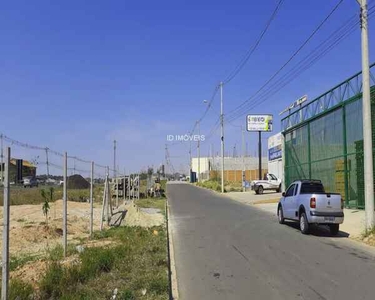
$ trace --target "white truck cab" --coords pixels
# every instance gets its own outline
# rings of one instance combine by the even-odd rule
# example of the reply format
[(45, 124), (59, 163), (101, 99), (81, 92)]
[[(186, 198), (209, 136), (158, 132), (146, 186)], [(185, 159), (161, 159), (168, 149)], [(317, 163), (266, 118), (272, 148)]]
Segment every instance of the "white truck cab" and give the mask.
[(265, 174), (265, 175), (263, 180), (255, 180), (251, 182), (251, 189), (255, 191), (257, 195), (258, 194), (263, 194), (264, 190), (275, 190), (276, 192), (280, 192), (281, 190), (281, 179), (278, 178), (274, 175), (269, 173)]

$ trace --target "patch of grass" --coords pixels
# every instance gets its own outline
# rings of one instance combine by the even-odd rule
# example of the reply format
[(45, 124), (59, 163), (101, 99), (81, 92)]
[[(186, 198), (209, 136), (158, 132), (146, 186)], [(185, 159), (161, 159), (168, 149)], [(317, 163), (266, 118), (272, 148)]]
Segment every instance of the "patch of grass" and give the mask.
[[(57, 245), (47, 251), (47, 255), (46, 255), (48, 260), (56, 262), (62, 260), (64, 257), (64, 250), (62, 245), (61, 244), (57, 244)], [(67, 252), (67, 256), (71, 256), (72, 255), (78, 253), (77, 248), (76, 250), (76, 245), (72, 244), (68, 244)]]
[(162, 213), (166, 212), (165, 211), (166, 199), (164, 198), (147, 198), (145, 199), (140, 199), (135, 201), (135, 203), (138, 207), (145, 208), (155, 208), (161, 210)]
[(15, 221), (19, 222), (23, 222), (27, 221), (23, 218), (19, 218), (21, 219), (18, 219)]
[(10, 281), (9, 290), (9, 299), (12, 300), (26, 300), (33, 299), (33, 296), (34, 292), (33, 288), (30, 284), (26, 283), (21, 280), (17, 279), (14, 279)]
[[(87, 248), (80, 256), (81, 264), (67, 267), (56, 262), (52, 262), (40, 284), (41, 299), (110, 299), (115, 288), (119, 290), (117, 299), (124, 299), (129, 300), (142, 298), (148, 300), (157, 300), (168, 299), (168, 288), (166, 238), (166, 234), (164, 226), (159, 226), (147, 229), (139, 227), (122, 227), (112, 228), (103, 232), (94, 234), (94, 238), (111, 238), (117, 242), (116, 247), (105, 247)], [(146, 295), (142, 296), (142, 289), (147, 289)], [(154, 235), (153, 231), (158, 231), (158, 235)]]
[(375, 225), (374, 227), (370, 229), (366, 229), (364, 233), (362, 234), (362, 238), (364, 238), (368, 237), (372, 235), (375, 235)]
[(82, 262), (80, 270), (80, 275), (82, 279), (89, 279), (90, 277), (94, 277), (102, 272), (107, 272), (111, 271), (115, 261), (116, 257), (116, 252), (112, 249), (108, 248), (88, 248), (82, 253), (80, 257)]
[(62, 283), (64, 275), (64, 270), (62, 266), (58, 263), (54, 262), (49, 265), (49, 266), (46, 272), (46, 273), (40, 283), (40, 288), (41, 298), (46, 299), (53, 298), (57, 298), (62, 295), (63, 289)]
[[(203, 187), (209, 189), (219, 192), (221, 191), (221, 183), (219, 181), (215, 180), (206, 180), (208, 181), (201, 182), (197, 182), (197, 186)], [(226, 192), (226, 189), (223, 190)]]
[(26, 263), (34, 261), (40, 258), (41, 257), (37, 255), (33, 255), (29, 254), (30, 255), (25, 255), (17, 257), (11, 257), (10, 261), (9, 266), (10, 271), (16, 270), (17, 268), (26, 264)]
[[(40, 204), (44, 202), (44, 200), (40, 192), (41, 189), (46, 188), (46, 186), (40, 186), (37, 188), (25, 188), (17, 186), (11, 186), (10, 193), (11, 205), (37, 204)], [(80, 190), (78, 189), (68, 189), (68, 200), (73, 201), (85, 201), (85, 199), (89, 198), (89, 189)], [(97, 184), (94, 188), (94, 198), (95, 202), (100, 202), (103, 194), (103, 187)], [(63, 195), (62, 187), (58, 186), (54, 186), (54, 190), (53, 199), (49, 202), (54, 202), (57, 200), (62, 199)], [(0, 206), (4, 205), (3, 204), (3, 193), (0, 193)]]

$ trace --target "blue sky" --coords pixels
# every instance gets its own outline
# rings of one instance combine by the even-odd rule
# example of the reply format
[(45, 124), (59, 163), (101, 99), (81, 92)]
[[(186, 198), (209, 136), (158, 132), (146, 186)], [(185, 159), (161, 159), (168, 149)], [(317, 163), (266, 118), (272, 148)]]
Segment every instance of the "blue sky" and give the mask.
[[(166, 134), (186, 134), (205, 109), (204, 99), (209, 99), (216, 84), (230, 72), (259, 34), (276, 4), (276, 0), (254, 1), (243, 0), (233, 1), (94, 1), (10, 1), (3, 3), (0, 15), (0, 35), (2, 39), (0, 50), (0, 87), (2, 122), (1, 132), (17, 140), (48, 147), (103, 164), (112, 165), (112, 139), (118, 139), (118, 162), (121, 170), (135, 171), (150, 165), (157, 166), (164, 161)], [(224, 88), (224, 110), (230, 111), (250, 96), (285, 62), (338, 2), (331, 0), (301, 1), (285, 0), (277, 16), (260, 46), (237, 77)], [(278, 113), (294, 100), (305, 94), (312, 99), (361, 69), (360, 34), (359, 28), (325, 57), (267, 101), (247, 113), (274, 113), (275, 134), (281, 127)], [(356, 0), (346, 0), (294, 61), (299, 60), (350, 17), (359, 11)], [(189, 143), (170, 147), (171, 160), (177, 170), (187, 166)], [(237, 127), (226, 125), (226, 148), (231, 152), (235, 143), (239, 152), (242, 135)], [(201, 124), (201, 134), (208, 134), (218, 116), (220, 98), (216, 97), (212, 109)], [(208, 153), (209, 144), (218, 152), (220, 139), (217, 133), (202, 145), (202, 154)], [(254, 153), (257, 143), (256, 134), (247, 134), (246, 139), (250, 153)], [(15, 155), (22, 155), (29, 158), (39, 155), (13, 146)], [(370, 62), (374, 61), (373, 46), (374, 35), (370, 19)], [(245, 124), (242, 116), (235, 124)], [(42, 152), (39, 159), (44, 160)]]

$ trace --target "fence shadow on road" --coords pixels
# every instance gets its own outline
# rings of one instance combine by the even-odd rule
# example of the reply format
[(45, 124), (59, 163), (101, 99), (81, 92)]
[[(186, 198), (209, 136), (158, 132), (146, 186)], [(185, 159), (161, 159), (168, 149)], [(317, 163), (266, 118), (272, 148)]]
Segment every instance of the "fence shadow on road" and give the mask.
[[(324, 225), (316, 226), (318, 225), (309, 225), (311, 226), (309, 234), (315, 236), (321, 237), (340, 238), (347, 238), (349, 237), (349, 233), (343, 231), (339, 231), (338, 235), (336, 236), (332, 236), (330, 233), (329, 227)], [(299, 231), (300, 231), (299, 223), (297, 222), (290, 222), (286, 221), (285, 224), (286, 225)]]

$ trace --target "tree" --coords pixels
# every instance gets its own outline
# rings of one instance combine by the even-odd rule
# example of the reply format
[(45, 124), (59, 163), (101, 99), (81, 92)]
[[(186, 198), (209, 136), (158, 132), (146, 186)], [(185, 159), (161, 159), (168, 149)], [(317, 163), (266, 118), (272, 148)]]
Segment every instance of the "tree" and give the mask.
[(48, 227), (48, 214), (50, 209), (49, 202), (53, 200), (53, 195), (54, 191), (53, 187), (50, 187), (48, 191), (47, 191), (43, 189), (41, 191), (41, 196), (43, 197), (44, 201), (43, 206), (42, 204), (42, 209), (44, 216), (45, 214), (46, 220), (46, 224)]

